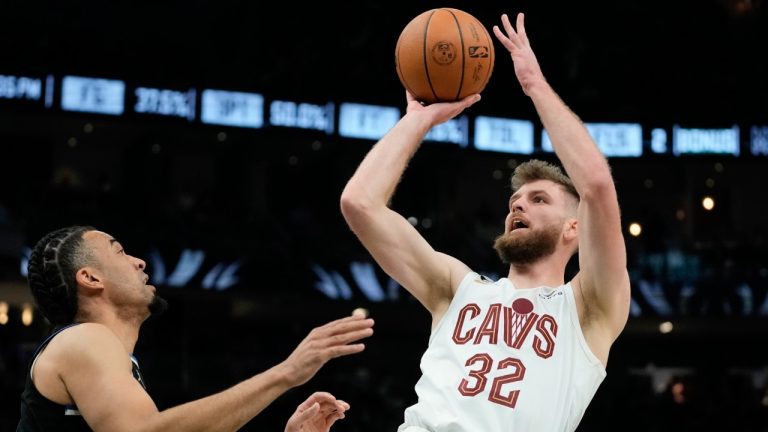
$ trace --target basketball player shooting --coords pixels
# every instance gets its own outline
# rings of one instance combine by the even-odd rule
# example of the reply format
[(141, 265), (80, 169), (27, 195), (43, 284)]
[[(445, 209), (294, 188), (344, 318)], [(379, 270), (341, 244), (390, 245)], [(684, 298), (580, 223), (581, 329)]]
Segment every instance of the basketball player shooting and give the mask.
[[(451, 119), (479, 100), (475, 94), (456, 102), (422, 105), (408, 93), (406, 114), (367, 154), (341, 194), (341, 208), (348, 225), (382, 268), (421, 302), (432, 315), (431, 339), (421, 361), (422, 375), (415, 388), (419, 401), (407, 408), (399, 432), (478, 431), (575, 431), (604, 376), (610, 348), (626, 324), (631, 299), (618, 202), (610, 167), (578, 117), (566, 106), (545, 79), (526, 35), (523, 13), (518, 15), (515, 29), (505, 14), (492, 30), (513, 60), (515, 74), (525, 94), (531, 99), (565, 172), (556, 165), (533, 159), (518, 166), (511, 179), (512, 193), (502, 235), (497, 236), (494, 246), (502, 260), (510, 265), (507, 277), (491, 282), (457, 259), (433, 249), (408, 221), (387, 206), (407, 165), (427, 133), (434, 126)], [(566, 265), (578, 250), (579, 271), (571, 280), (565, 281)]]

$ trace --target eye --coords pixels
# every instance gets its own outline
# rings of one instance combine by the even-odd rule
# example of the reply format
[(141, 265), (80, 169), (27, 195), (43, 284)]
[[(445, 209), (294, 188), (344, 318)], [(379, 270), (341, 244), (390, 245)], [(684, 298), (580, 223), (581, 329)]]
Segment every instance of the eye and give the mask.
[(118, 254), (125, 254), (125, 250), (124, 249), (120, 249), (118, 252)]
[(533, 202), (536, 203), (544, 203), (548, 202), (546, 200), (543, 196), (536, 196), (533, 198)]

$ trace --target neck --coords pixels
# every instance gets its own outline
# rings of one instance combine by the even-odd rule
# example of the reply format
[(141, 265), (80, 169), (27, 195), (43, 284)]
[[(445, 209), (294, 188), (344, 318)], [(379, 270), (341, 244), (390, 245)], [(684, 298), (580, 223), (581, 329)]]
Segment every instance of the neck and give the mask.
[(121, 318), (116, 314), (103, 311), (101, 313), (81, 314), (79, 313), (75, 321), (78, 322), (89, 322), (102, 324), (111, 330), (119, 339), (128, 353), (133, 353), (138, 339), (140, 327), (143, 320), (131, 319), (125, 319)]
[(554, 254), (534, 262), (526, 264), (511, 264), (509, 271), (508, 278), (516, 288), (528, 289), (543, 286), (556, 287), (564, 284), (564, 274), (567, 261)]

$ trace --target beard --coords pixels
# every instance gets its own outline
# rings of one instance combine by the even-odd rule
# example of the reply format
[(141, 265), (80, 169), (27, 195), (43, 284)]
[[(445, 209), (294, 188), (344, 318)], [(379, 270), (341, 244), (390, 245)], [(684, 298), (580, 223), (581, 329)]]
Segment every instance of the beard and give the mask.
[(538, 230), (531, 230), (527, 233), (514, 235), (512, 232), (500, 234), (495, 240), (493, 246), (503, 263), (515, 265), (525, 265), (533, 263), (542, 258), (552, 254), (555, 250), (561, 234), (561, 226), (557, 225), (552, 225)]
[(151, 318), (155, 318), (163, 314), (168, 308), (168, 304), (166, 300), (156, 294), (152, 298), (151, 302), (148, 306)]

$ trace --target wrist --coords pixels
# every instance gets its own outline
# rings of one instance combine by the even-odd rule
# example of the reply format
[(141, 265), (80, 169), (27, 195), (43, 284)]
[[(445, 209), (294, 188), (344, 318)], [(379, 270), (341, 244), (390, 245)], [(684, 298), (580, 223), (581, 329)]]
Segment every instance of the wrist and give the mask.
[(537, 79), (531, 80), (524, 83), (523, 88), (525, 94), (532, 98), (536, 96), (541, 95), (552, 92), (552, 89), (546, 80), (542, 77)]
[(433, 119), (427, 112), (423, 110), (417, 111), (412, 111), (405, 113), (404, 120), (416, 127), (420, 136), (426, 135), (433, 126)]
[(272, 368), (273, 376), (276, 383), (280, 386), (282, 386), (288, 389), (296, 387), (300, 384), (296, 368), (285, 360), (284, 362), (280, 363)]

